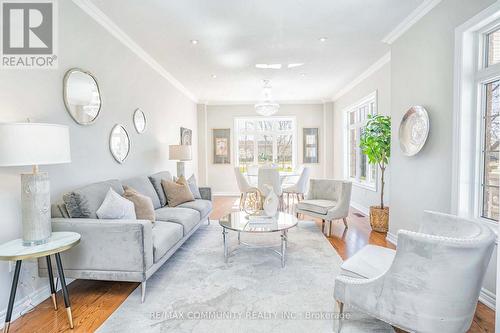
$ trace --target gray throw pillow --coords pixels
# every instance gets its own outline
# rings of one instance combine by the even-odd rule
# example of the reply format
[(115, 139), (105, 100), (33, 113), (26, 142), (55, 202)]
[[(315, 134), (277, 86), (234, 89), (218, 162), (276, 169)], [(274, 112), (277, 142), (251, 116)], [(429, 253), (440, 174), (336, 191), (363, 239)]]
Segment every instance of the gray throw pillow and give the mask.
[(136, 218), (134, 203), (124, 198), (113, 190), (114, 189), (110, 188), (102, 204), (96, 212), (97, 217), (100, 219), (131, 219), (135, 220)]
[(194, 174), (187, 180), (187, 181), (189, 188), (193, 195), (194, 199), (200, 199), (202, 198)]
[(74, 192), (70, 192), (63, 195), (63, 200), (68, 214), (70, 218), (88, 218), (91, 214), (90, 210), (88, 206), (88, 202), (86, 198), (80, 194)]

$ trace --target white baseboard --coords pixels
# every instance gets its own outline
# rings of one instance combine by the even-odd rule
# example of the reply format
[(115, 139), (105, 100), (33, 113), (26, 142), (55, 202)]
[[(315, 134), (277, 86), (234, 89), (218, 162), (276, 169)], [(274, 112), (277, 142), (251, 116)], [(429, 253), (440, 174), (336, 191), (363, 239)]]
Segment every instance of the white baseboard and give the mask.
[[(496, 309), (496, 294), (482, 287), (480, 293), (479, 297), (479, 301), (491, 309), (494, 310)], [(393, 244), (393, 245), (397, 245), (397, 235), (391, 234), (393, 233), (388, 232), (386, 238), (386, 240)]]
[(213, 196), (234, 196), (239, 197), (241, 193), (237, 192), (215, 192), (214, 191)]
[[(38, 305), (50, 297), (50, 289), (48, 279), (47, 281), (47, 285), (42, 287), (21, 299), (17, 300), (14, 304), (11, 320), (12, 323), (17, 319), (23, 314), (27, 313), (30, 309), (30, 307), (34, 307)], [(0, 328), (3, 328), (5, 322), (5, 318), (7, 310), (7, 308), (0, 310)], [(71, 279), (67, 279), (66, 281), (68, 285), (75, 280)], [(57, 291), (61, 290), (60, 284), (58, 284)], [(20, 285), (18, 285), (18, 293), (19, 289)]]
[[(48, 285), (37, 290), (26, 296), (21, 299), (17, 300), (14, 304), (11, 321), (12, 322), (18, 318), (24, 313), (29, 310), (30, 305), (35, 306), (39, 304), (49, 297), (50, 297), (50, 289)], [(5, 307), (0, 313), (0, 327), (3, 327), (7, 310)]]
[(388, 232), (386, 238), (386, 240), (394, 245), (397, 245), (397, 235), (391, 234), (393, 233)]
[(369, 208), (362, 205), (358, 203), (351, 201), (350, 205), (351, 207), (360, 211), (366, 215), (369, 216)]
[(491, 309), (495, 311), (496, 307), (496, 294), (484, 288), (482, 288), (479, 297), (479, 301)]

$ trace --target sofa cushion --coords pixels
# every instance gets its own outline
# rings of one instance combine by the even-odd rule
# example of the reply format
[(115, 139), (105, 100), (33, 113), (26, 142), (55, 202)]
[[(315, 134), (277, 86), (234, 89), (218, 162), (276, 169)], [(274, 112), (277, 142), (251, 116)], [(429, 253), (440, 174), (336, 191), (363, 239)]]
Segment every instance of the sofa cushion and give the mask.
[(313, 212), (319, 214), (325, 215), (328, 214), (328, 210), (335, 207), (337, 203), (335, 201), (327, 200), (322, 200), (319, 199), (315, 200), (304, 200), (298, 203), (297, 205), (297, 209), (302, 210)]
[(189, 202), (184, 203), (178, 206), (179, 207), (194, 209), (200, 213), (201, 218), (204, 218), (211, 212), (212, 208), (212, 202), (208, 200), (198, 199), (197, 200)]
[(393, 261), (396, 251), (394, 250), (378, 246), (370, 245), (366, 245), (353, 256), (344, 262), (341, 266), (341, 274), (347, 276), (358, 278), (369, 279), (377, 277), (385, 273), (390, 267)]
[(153, 243), (153, 258), (155, 263), (159, 260), (179, 241), (183, 238), (183, 226), (179, 224), (175, 223), (167, 222), (158, 222), (154, 224), (152, 231)]
[(134, 203), (118, 194), (114, 190), (110, 188), (102, 204), (96, 212), (97, 217), (100, 219), (120, 219), (135, 220), (136, 218)]
[[(76, 189), (62, 197), (67, 207), (71, 217), (80, 217), (97, 218), (96, 212), (99, 208), (103, 202), (109, 189), (112, 188), (117, 194), (122, 195), (124, 190), (120, 181), (115, 179), (116, 180), (109, 180), (95, 183)], [(86, 212), (85, 216), (76, 216), (72, 215), (67, 200), (72, 197), (77, 197), (81, 199), (76, 202), (77, 205), (85, 205), (85, 207), (80, 207), (80, 210)], [(69, 194), (76, 194), (72, 195)]]
[(128, 186), (132, 188), (136, 191), (143, 195), (150, 197), (153, 203), (154, 208), (157, 209), (161, 207), (160, 199), (156, 191), (151, 182), (147, 176), (143, 176), (139, 177), (135, 177), (122, 181), (123, 186)]
[(167, 202), (161, 183), (162, 178), (163, 179), (171, 181), (172, 179), (171, 173), (167, 171), (163, 171), (163, 172), (156, 173), (148, 177), (150, 180), (159, 198), (161, 207), (165, 206)]
[(156, 210), (156, 221), (166, 221), (175, 223), (183, 225), (184, 235), (185, 235), (191, 231), (200, 221), (200, 213), (195, 210), (187, 208), (175, 207), (164, 207)]

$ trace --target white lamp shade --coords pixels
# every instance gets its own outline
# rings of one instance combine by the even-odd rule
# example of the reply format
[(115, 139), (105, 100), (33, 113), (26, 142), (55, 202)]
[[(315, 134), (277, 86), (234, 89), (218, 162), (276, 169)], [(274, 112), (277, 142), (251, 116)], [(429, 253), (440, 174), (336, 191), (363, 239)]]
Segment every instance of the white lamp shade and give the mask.
[(69, 131), (67, 126), (54, 124), (34, 123), (0, 123), (0, 166), (13, 166), (36, 165), (67, 163), (71, 162)]
[(192, 153), (191, 146), (189, 145), (169, 145), (169, 159), (171, 160), (186, 161), (192, 160)]

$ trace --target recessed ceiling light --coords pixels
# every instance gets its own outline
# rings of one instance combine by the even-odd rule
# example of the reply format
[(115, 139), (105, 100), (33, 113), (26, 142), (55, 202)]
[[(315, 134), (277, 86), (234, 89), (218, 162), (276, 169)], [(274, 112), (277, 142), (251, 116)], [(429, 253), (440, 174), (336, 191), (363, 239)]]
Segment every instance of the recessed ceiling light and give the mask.
[(318, 39), (320, 40), (318, 41), (322, 42), (326, 42), (328, 38), (326, 37), (322, 37)]
[(211, 77), (212, 78), (214, 79), (218, 77), (217, 76), (216, 74), (212, 74)]
[(301, 73), (300, 75), (301, 77), (305, 77), (306, 75), (306, 73)]
[(195, 45), (199, 43), (199, 41), (195, 39), (193, 39), (189, 42), (194, 45)]
[(255, 67), (261, 69), (280, 69), (282, 68), (282, 64), (256, 64)]
[(292, 64), (288, 64), (287, 67), (290, 68), (294, 68), (299, 67), (304, 65), (304, 63), (290, 63)]

